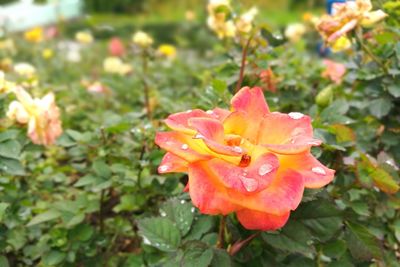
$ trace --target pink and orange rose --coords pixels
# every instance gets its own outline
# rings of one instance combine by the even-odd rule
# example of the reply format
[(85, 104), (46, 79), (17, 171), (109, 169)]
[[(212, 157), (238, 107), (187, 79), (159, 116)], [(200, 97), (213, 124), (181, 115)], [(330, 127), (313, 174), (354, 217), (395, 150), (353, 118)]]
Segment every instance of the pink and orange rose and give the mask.
[(331, 182), (335, 171), (321, 164), (310, 152), (311, 147), (320, 145), (321, 141), (314, 138), (310, 117), (297, 112), (288, 113), (270, 112), (261, 88), (244, 87), (231, 99), (231, 110), (217, 108), (207, 111), (196, 109), (170, 115), (165, 122), (173, 131), (157, 133), (155, 143), (167, 151), (158, 169), (159, 173), (187, 172), (189, 177), (187, 188), (193, 203), (204, 214), (227, 214), (235, 212), (240, 223), (247, 229), (274, 230), (282, 227), (287, 221), (291, 211), (296, 209), (302, 198), (304, 188), (320, 188)]

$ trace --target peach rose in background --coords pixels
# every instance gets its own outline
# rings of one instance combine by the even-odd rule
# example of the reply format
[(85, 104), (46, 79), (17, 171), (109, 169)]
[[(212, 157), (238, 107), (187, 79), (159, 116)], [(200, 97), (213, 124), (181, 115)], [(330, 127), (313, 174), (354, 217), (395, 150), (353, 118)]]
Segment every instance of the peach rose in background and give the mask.
[(113, 37), (110, 41), (108, 45), (108, 49), (109, 53), (111, 56), (120, 57), (124, 55), (125, 53), (125, 48), (123, 43), (121, 39), (117, 37)]
[(313, 138), (313, 131), (310, 117), (297, 112), (288, 113), (270, 112), (261, 88), (244, 87), (231, 99), (231, 110), (217, 108), (207, 111), (197, 109), (170, 115), (165, 122), (173, 131), (157, 133), (155, 143), (167, 151), (158, 169), (159, 173), (187, 172), (189, 177), (187, 188), (193, 203), (202, 213), (210, 215), (236, 213), (239, 221), (247, 229), (273, 230), (283, 227), (287, 221), (291, 211), (296, 209), (302, 198), (304, 188), (321, 188), (332, 181), (335, 171), (326, 167), (313, 157), (310, 151), (311, 147), (320, 145), (321, 141)]
[(344, 64), (335, 62), (331, 60), (327, 59), (325, 59), (324, 58), (323, 63), (326, 67), (321, 76), (329, 79), (337, 84), (339, 84), (342, 82), (343, 76), (344, 76), (346, 72), (346, 68)]
[(316, 28), (320, 33), (328, 44), (334, 44), (340, 37), (344, 36), (358, 26), (369, 27), (385, 18), (388, 15), (381, 10), (372, 11), (372, 5), (370, 0), (357, 0), (355, 1), (348, 1), (344, 3), (336, 3), (333, 7), (335, 11), (333, 15), (324, 15), (317, 24)]
[(34, 144), (49, 145), (53, 144), (58, 137), (62, 134), (62, 129), (61, 125), (59, 108), (56, 106), (54, 94), (53, 93), (49, 93), (41, 99), (37, 98), (32, 98), (30, 94), (20, 87), (15, 87), (13, 90), (17, 98), (17, 100), (10, 103), (7, 113), (7, 117), (21, 124), (28, 124), (28, 135)]

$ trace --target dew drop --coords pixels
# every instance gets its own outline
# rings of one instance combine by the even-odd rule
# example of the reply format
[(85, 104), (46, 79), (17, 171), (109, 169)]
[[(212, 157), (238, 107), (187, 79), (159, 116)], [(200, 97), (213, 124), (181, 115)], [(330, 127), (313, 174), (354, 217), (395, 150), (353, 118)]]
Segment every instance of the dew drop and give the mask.
[(181, 147), (181, 149), (186, 150), (190, 147), (186, 144), (182, 144)]
[(261, 176), (263, 176), (269, 173), (273, 170), (273, 166), (269, 164), (265, 164), (261, 165), (258, 171), (258, 174)]
[(181, 204), (185, 204), (186, 201), (185, 200), (181, 200), (180, 202)]
[(151, 243), (149, 239), (147, 237), (143, 236), (143, 243), (147, 245), (151, 245)]
[(205, 137), (201, 134), (196, 134), (194, 137), (194, 139), (204, 139)]
[(164, 217), (167, 215), (165, 211), (161, 210), (160, 209), (160, 214), (163, 218)]
[(206, 113), (211, 115), (211, 114), (215, 113), (211, 110), (207, 110)]
[(193, 206), (191, 209), (192, 214), (193, 213), (195, 212), (195, 208)]
[(243, 149), (242, 148), (238, 146), (234, 146), (233, 148), (232, 146), (232, 150), (237, 153), (242, 153), (243, 151)]
[(316, 146), (320, 144), (319, 141), (315, 140), (314, 141), (310, 141), (306, 143), (309, 145), (315, 145)]
[(190, 110), (187, 110), (186, 113), (191, 113), (192, 112), (191, 108)]
[(158, 169), (160, 173), (166, 172), (169, 168), (167, 165), (163, 165), (159, 166), (159, 167)]
[(305, 115), (299, 112), (291, 112), (288, 114), (290, 118), (297, 120), (303, 118), (304, 116)]
[(312, 172), (313, 172), (317, 174), (324, 175), (326, 174), (325, 170), (321, 167), (314, 167), (312, 168)]
[(245, 188), (247, 192), (253, 192), (257, 190), (258, 186), (258, 181), (252, 178), (241, 177), (241, 179), (242, 183)]

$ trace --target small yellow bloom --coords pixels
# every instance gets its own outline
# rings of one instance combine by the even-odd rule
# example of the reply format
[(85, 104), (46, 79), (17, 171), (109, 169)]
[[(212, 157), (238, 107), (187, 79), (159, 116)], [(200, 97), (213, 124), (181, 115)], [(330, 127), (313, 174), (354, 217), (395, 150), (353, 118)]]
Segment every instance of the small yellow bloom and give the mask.
[(295, 23), (288, 25), (288, 26), (285, 31), (285, 36), (290, 42), (294, 43), (299, 41), (306, 32), (306, 26), (301, 23)]
[(5, 58), (1, 59), (0, 64), (0, 70), (7, 71), (11, 70), (12, 69), (12, 65), (13, 63), (12, 59), (7, 57), (8, 58)]
[(14, 71), (20, 76), (21, 76), (25, 78), (32, 78), (36, 73), (36, 68), (30, 64), (28, 63), (18, 63), (14, 65)]
[(153, 39), (146, 33), (142, 31), (137, 31), (132, 37), (132, 39), (133, 43), (143, 48), (146, 48), (152, 45), (153, 43)]
[(0, 71), (0, 93), (7, 93), (11, 91), (12, 91), (15, 86), (15, 83), (10, 82), (5, 79), (5, 75), (3, 71)]
[(43, 28), (39, 27), (36, 27), (30, 30), (25, 32), (24, 34), (24, 38), (28, 41), (34, 43), (38, 43), (43, 41)]
[(88, 44), (92, 43), (94, 39), (90, 32), (82, 31), (75, 33), (75, 38), (79, 43), (84, 44)]
[(231, 6), (229, 0), (210, 0), (207, 8), (209, 17), (208, 15), (207, 23), (210, 29), (215, 32), (220, 39), (228, 38), (236, 36), (236, 27), (234, 22), (232, 19), (228, 19), (228, 17), (231, 12)]
[(167, 44), (163, 44), (158, 47), (157, 52), (159, 55), (164, 56), (168, 58), (173, 59), (176, 57), (177, 53), (177, 52), (176, 48), (172, 45)]
[(46, 50), (45, 48), (42, 52), (42, 57), (45, 59), (49, 59), (53, 57), (54, 53), (54, 51), (52, 49), (48, 48)]
[(13, 40), (11, 39), (4, 39), (6, 40), (1, 40), (0, 43), (0, 50), (7, 51), (13, 53), (16, 51), (15, 45)]
[(190, 22), (195, 20), (196, 18), (196, 14), (195, 12), (191, 10), (187, 10), (185, 13), (185, 19)]
[(103, 63), (103, 68), (105, 72), (114, 74), (125, 75), (131, 73), (132, 71), (133, 70), (131, 65), (123, 62), (120, 58), (116, 57), (109, 57), (105, 59)]
[(253, 25), (253, 21), (255, 17), (258, 13), (258, 9), (254, 7), (248, 11), (241, 15), (237, 21), (236, 22), (236, 30), (237, 28), (238, 32), (245, 33), (249, 33), (251, 30)]
[(331, 48), (333, 53), (341, 52), (347, 50), (351, 48), (351, 43), (350, 39), (344, 36), (341, 36), (341, 37), (331, 44)]

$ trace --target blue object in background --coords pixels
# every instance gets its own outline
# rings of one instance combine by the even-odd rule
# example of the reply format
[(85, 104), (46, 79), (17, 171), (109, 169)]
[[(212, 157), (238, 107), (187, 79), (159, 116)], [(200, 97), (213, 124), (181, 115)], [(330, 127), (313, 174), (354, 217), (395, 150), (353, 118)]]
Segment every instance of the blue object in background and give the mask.
[(323, 43), (324, 42), (319, 42), (316, 47), (317, 51), (320, 56), (324, 58), (329, 56), (331, 54), (331, 50), (330, 48), (325, 46)]
[(328, 14), (332, 14), (332, 10), (333, 12), (332, 8), (334, 3), (344, 3), (347, 1), (345, 0), (326, 0), (326, 6), (327, 12)]

